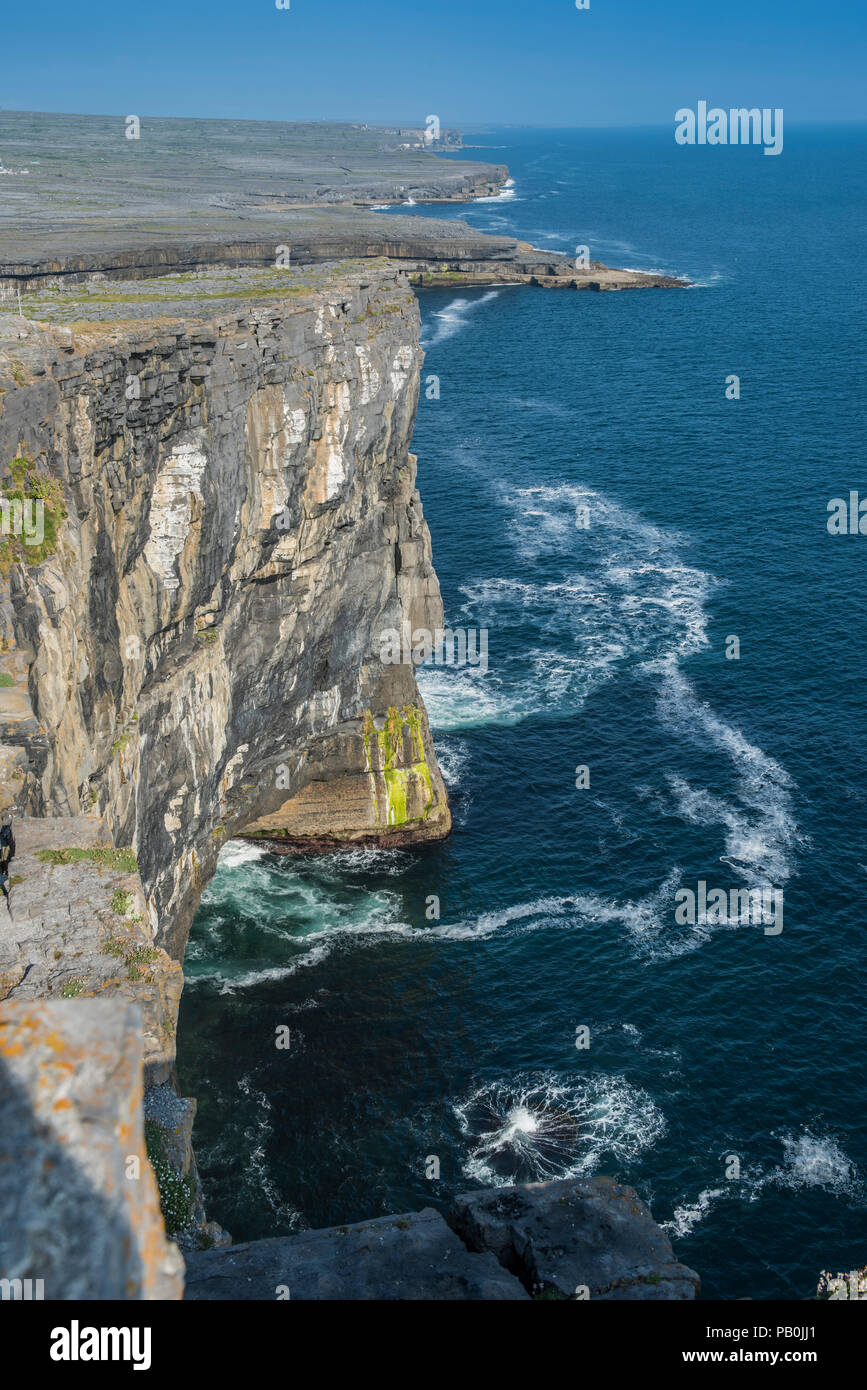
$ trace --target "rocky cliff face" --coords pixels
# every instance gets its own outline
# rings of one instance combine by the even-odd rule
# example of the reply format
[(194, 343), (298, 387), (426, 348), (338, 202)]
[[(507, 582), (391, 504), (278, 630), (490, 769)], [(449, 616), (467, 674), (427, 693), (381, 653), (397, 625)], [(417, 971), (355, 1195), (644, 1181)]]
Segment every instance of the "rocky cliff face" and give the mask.
[[(293, 266), (310, 266), (341, 259), (370, 260), (385, 257), (399, 264), (417, 285), (458, 284), (465, 286), (524, 283), (551, 288), (603, 290), (635, 288), (683, 288), (688, 282), (681, 278), (610, 268), (595, 259), (580, 269), (572, 256), (537, 249), (513, 237), (483, 233), (463, 221), (381, 214), (333, 205), (326, 209), (292, 208), (277, 213), (258, 207), (246, 211), (242, 220), (225, 214), (209, 215), (206, 228), (181, 219), (168, 219), (155, 228), (148, 224), (84, 226), (71, 233), (52, 226), (33, 229), (26, 238), (14, 239), (0, 226), (0, 303), (17, 304), (17, 293), (32, 296), (27, 312), (37, 319), (50, 311), (54, 319), (80, 317), (87, 282), (102, 289), (107, 281), (124, 281), (129, 294), (136, 282), (166, 275), (185, 276), (174, 287), (182, 292), (194, 274), (212, 275), (217, 268), (266, 271), (274, 267), (278, 247)], [(136, 292), (147, 296), (147, 285)]]
[[(5, 465), (0, 542), (0, 807), (14, 807), (19, 838), (10, 911), (0, 934), (0, 1154), (12, 1176), (0, 1198), (0, 1280), (44, 1280), (47, 1298), (178, 1298), (183, 1264), (165, 1230), (185, 1247), (222, 1245), (226, 1234), (206, 1219), (190, 1140), (196, 1103), (176, 1096), (172, 1082), (181, 959), (191, 918), (226, 836), (262, 836), (286, 849), (361, 840), (418, 842), (448, 833), (448, 804), (412, 666), (382, 664), (383, 633), (440, 629), (442, 608), (409, 447), (420, 378), (419, 310), (403, 274), (370, 262), (302, 272), (248, 271), (89, 286), (51, 322), (0, 315), (0, 465)], [(431, 1211), (190, 1256), (189, 1298), (301, 1298), (693, 1298), (697, 1285), (632, 1192), (598, 1181), (459, 1198), (446, 1219)]]
[(0, 322), (0, 461), (28, 460), (24, 484), (35, 497), (43, 477), (60, 483), (63, 512), (53, 546), (37, 566), (23, 545), (6, 558), (2, 661), (15, 687), (0, 692), (0, 730), (11, 756), (16, 808), (38, 816), (101, 815), (114, 844), (135, 849), (157, 945), (180, 957), (193, 913), (225, 837), (247, 831), (301, 841), (439, 837), (450, 829), (447, 800), (411, 666), (381, 665), (378, 634), (403, 622), (433, 631), (442, 624), (441, 603), (409, 450), (419, 382), (418, 308), (404, 280), (389, 266), (342, 266), (301, 274), (288, 272), (258, 298), (255, 285), (213, 294), (197, 280), (198, 305), (179, 319), (171, 296), (146, 310), (114, 284), (100, 321), (59, 328), (8, 317)]

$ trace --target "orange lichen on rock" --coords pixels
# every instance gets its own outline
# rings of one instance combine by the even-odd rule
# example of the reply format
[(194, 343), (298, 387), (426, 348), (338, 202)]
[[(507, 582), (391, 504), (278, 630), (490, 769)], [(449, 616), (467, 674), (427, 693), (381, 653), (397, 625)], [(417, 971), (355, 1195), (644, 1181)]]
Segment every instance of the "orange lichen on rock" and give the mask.
[(177, 1247), (166, 1238), (155, 1179), (145, 1150), (142, 1090), (142, 1018), (138, 1006), (119, 999), (87, 1000), (0, 1003), (0, 1162), (8, 1160), (8, 1177), (0, 1187), (0, 1278), (43, 1280), (46, 1299), (178, 1299), (182, 1293), (183, 1262)]

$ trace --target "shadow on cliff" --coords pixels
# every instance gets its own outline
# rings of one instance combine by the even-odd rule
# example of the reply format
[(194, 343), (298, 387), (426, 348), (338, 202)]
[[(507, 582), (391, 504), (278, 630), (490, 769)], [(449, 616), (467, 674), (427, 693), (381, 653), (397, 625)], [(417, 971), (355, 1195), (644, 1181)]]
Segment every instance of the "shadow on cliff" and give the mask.
[[(44, 1300), (114, 1300), (140, 1297), (145, 1274), (137, 1236), (130, 1223), (119, 1189), (114, 1200), (98, 1189), (84, 1162), (74, 1158), (49, 1125), (35, 1113), (27, 1090), (16, 1080), (8, 1064), (0, 1057), (0, 1280), (33, 1280), (32, 1290), (0, 1288), (0, 1300), (23, 1296), (38, 1297), (37, 1279), (42, 1281)], [(83, 1147), (95, 1142), (95, 1163), (105, 1138), (83, 1112), (80, 1130)], [(58, 1098), (53, 1105), (65, 1108), (70, 1103)]]

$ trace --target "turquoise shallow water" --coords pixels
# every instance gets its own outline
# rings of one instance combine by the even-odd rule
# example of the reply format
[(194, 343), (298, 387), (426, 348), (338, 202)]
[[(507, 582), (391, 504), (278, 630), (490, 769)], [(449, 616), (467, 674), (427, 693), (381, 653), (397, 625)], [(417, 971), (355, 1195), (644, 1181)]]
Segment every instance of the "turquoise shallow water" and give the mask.
[[(294, 862), (230, 844), (193, 925), (179, 1035), (182, 1087), (199, 1098), (196, 1144), (212, 1214), (243, 1240), (445, 1202), (456, 1189), (505, 1180), (605, 1171), (635, 1184), (713, 1297), (809, 1297), (820, 1270), (864, 1264), (867, 1031), (863, 1008), (865, 708), (861, 601), (867, 536), (828, 536), (827, 501), (866, 484), (864, 470), (862, 242), (867, 132), (834, 128), (788, 130), (782, 157), (747, 148), (676, 148), (669, 133), (495, 132), (479, 137), (513, 172), (513, 195), (444, 212), (564, 252), (583, 244), (607, 263), (687, 274), (697, 285), (688, 291), (598, 295), (515, 288), (422, 294), (427, 376), (439, 376), (440, 399), (422, 398), (413, 448), (450, 623), (489, 629), (490, 671), (428, 670), (421, 679), (453, 801), (455, 832), (446, 844), (416, 853), (360, 850)], [(714, 887), (781, 889), (785, 924), (777, 936), (736, 920), (677, 926), (674, 894), (703, 880)], [(292, 1047), (279, 1052), (272, 1041), (278, 1024), (292, 1028)], [(725, 377), (740, 375), (741, 400), (725, 400)], [(425, 919), (427, 895), (440, 896), (440, 921)], [(740, 637), (740, 660), (725, 660), (728, 636)], [(590, 788), (574, 786), (580, 764), (590, 766)], [(427, 1157), (439, 1158), (440, 1179), (425, 1178)], [(589, 1028), (590, 1049), (575, 1048), (577, 1028)]]

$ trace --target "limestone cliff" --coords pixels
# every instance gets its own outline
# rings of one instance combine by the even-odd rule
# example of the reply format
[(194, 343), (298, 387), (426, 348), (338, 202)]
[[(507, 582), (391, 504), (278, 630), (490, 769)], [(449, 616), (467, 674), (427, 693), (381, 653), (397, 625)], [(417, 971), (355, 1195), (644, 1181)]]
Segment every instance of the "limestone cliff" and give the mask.
[(37, 318), (0, 316), (0, 464), (6, 465), (0, 511), (0, 807), (13, 807), (18, 835), (10, 911), (0, 917), (0, 1159), (13, 1175), (0, 1206), (0, 1277), (22, 1298), (42, 1279), (46, 1298), (178, 1298), (186, 1251), (189, 1298), (368, 1298), (520, 1300), (559, 1297), (691, 1299), (698, 1285), (631, 1190), (598, 1183), (540, 1185), (458, 1198), (446, 1219), (431, 1210), (224, 1250), (227, 1234), (207, 1220), (191, 1142), (195, 1103), (174, 1093), (175, 1026), (187, 927), (226, 836), (264, 837), (285, 851), (351, 841), (414, 843), (449, 833), (449, 807), (412, 666), (382, 664), (383, 633), (442, 627), (442, 607), (409, 449), (421, 367), (418, 307), (404, 273), (370, 261), (299, 271), (237, 269), (86, 286), (54, 316), (45, 290)]
[(135, 850), (156, 944), (180, 958), (192, 915), (226, 837), (246, 831), (297, 840), (439, 838), (450, 828), (447, 800), (412, 668), (379, 663), (379, 633), (403, 622), (432, 630), (442, 625), (441, 603), (409, 450), (421, 365), (418, 306), (405, 280), (388, 264), (271, 273), (259, 282), (212, 289), (198, 276), (195, 304), (177, 312), (185, 277), (148, 306), (116, 284), (102, 297), (100, 322), (87, 316), (65, 328), (8, 316), (0, 320), (0, 462), (17, 464), (28, 498), (59, 485), (54, 541), (37, 564), (16, 539), (4, 557), (6, 597), (0, 610), (7, 688), (0, 691), (0, 733), (7, 750), (4, 768), (17, 810), (39, 816), (100, 815), (113, 844)]
[[(458, 197), (494, 192), (508, 175), (504, 167), (443, 163), (353, 126), (353, 170), (321, 166), (318, 129), (293, 163), (242, 170), (188, 129), (169, 159), (155, 126), (123, 194), (100, 141), (114, 126), (81, 118), (90, 147), (64, 169), (61, 200), (49, 161), (34, 178), (29, 218), (0, 212), (0, 299), (22, 310), (0, 318), (0, 809), (13, 809), (19, 839), (8, 914), (0, 901), (0, 1154), (12, 1178), (0, 1206), (0, 1280), (45, 1280), (47, 1298), (177, 1298), (184, 1250), (223, 1245), (227, 1235), (206, 1218), (191, 1141), (195, 1102), (174, 1093), (175, 1027), (188, 925), (227, 836), (263, 837), (284, 851), (361, 841), (414, 844), (448, 834), (449, 808), (412, 666), (381, 663), (382, 633), (442, 627), (442, 607), (410, 449), (421, 367), (418, 306), (408, 284), (526, 283), (579, 290), (672, 286), (683, 282), (572, 264), (512, 239), (483, 236), (460, 222), (428, 223), (330, 206), (334, 201)], [(193, 1257), (190, 1297), (272, 1297), (275, 1267), (290, 1269), (293, 1297), (567, 1298), (577, 1282), (603, 1297), (692, 1297), (696, 1283), (632, 1197), (592, 1188), (510, 1196), (514, 1246), (502, 1231), (501, 1211), (456, 1204), (448, 1223), (431, 1211)], [(601, 1224), (620, 1233), (602, 1261), (588, 1259)], [(52, 118), (37, 119), (32, 138), (52, 145)], [(561, 1231), (567, 1203), (578, 1213), (571, 1247)], [(525, 1253), (535, 1243), (544, 1255), (531, 1267)]]

